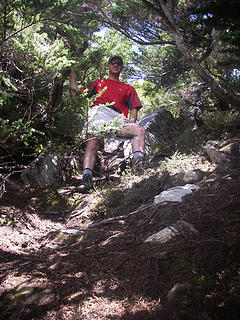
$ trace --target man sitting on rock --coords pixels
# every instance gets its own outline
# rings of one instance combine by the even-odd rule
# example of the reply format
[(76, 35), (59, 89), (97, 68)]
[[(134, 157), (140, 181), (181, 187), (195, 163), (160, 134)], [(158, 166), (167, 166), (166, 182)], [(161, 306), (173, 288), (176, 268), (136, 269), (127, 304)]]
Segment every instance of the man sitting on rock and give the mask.
[[(132, 150), (133, 154), (132, 163), (133, 173), (140, 173), (139, 169), (142, 164), (144, 154), (145, 142), (145, 129), (137, 124), (136, 123), (138, 110), (142, 107), (141, 103), (135, 90), (131, 85), (125, 84), (118, 79), (123, 68), (123, 60), (121, 56), (117, 55), (113, 55), (108, 59), (107, 67), (109, 71), (109, 75), (106, 80), (100, 79), (96, 80), (90, 87), (89, 96), (97, 94), (103, 90), (102, 94), (98, 95), (88, 113), (88, 129), (89, 135), (84, 156), (83, 165), (83, 177), (82, 184), (78, 187), (82, 191), (86, 191), (92, 188), (93, 184), (92, 179), (92, 171), (94, 167), (96, 158), (96, 154), (100, 146), (100, 139), (97, 135), (98, 129), (105, 123), (113, 123), (119, 128), (118, 131), (119, 135), (129, 136), (132, 137)], [(72, 95), (74, 98), (74, 93), (81, 91), (77, 85), (75, 71), (71, 69), (70, 76), (70, 84), (72, 91)], [(102, 106), (106, 104), (109, 106)]]

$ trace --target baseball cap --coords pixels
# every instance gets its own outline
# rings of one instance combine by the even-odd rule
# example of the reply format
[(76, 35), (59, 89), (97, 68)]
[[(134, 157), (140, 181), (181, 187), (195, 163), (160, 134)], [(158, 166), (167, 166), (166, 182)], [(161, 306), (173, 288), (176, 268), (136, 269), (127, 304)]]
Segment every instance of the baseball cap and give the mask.
[(109, 64), (112, 60), (113, 60), (117, 58), (121, 61), (121, 62), (123, 66), (123, 60), (121, 56), (117, 55), (111, 55), (108, 61)]

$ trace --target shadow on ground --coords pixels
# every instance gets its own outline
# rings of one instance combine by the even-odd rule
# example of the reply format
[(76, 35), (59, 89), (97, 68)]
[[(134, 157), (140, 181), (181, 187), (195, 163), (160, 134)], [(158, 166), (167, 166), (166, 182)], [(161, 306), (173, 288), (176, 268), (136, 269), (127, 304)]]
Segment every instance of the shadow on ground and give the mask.
[[(223, 172), (217, 172), (203, 181), (200, 190), (185, 198), (183, 203), (145, 209), (108, 223), (87, 226), (80, 235), (66, 235), (55, 229), (39, 236), (38, 246), (26, 248), (18, 246), (14, 252), (6, 247), (1, 251), (1, 293), (0, 312), (2, 319), (41, 319), (45, 320), (56, 319), (113, 319), (118, 320), (129, 319), (168, 319), (173, 320), (227, 319), (232, 320), (239, 319), (239, 296), (240, 291), (239, 280), (239, 236), (240, 232), (239, 217), (240, 200), (239, 195), (239, 174)], [(143, 242), (151, 234), (180, 219), (190, 222), (200, 233), (199, 237), (186, 233), (163, 245), (148, 245)], [(191, 282), (192, 289), (182, 295), (163, 311), (160, 307), (165, 304), (168, 291), (177, 283)], [(129, 202), (129, 211), (118, 212), (125, 215), (138, 207)], [(137, 184), (125, 192), (129, 195), (136, 192)], [(116, 208), (120, 208), (120, 200), (125, 201), (123, 192)], [(108, 195), (111, 199), (117, 195)], [(26, 213), (28, 207), (22, 207)], [(142, 186), (146, 187), (147, 181)], [(39, 214), (36, 208), (35, 214)]]

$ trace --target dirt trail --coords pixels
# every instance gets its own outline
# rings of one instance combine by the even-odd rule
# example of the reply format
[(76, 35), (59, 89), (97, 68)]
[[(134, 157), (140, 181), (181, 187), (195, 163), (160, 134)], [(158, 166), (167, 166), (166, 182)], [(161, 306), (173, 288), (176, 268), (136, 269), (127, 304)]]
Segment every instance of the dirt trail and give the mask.
[[(240, 206), (239, 191), (240, 180), (238, 170), (215, 172), (205, 177), (198, 192), (186, 197), (183, 203), (142, 209), (130, 206), (125, 218), (116, 218), (101, 223), (92, 221), (86, 211), (96, 198), (96, 194), (82, 195), (76, 193), (73, 185), (66, 186), (60, 190), (64, 202), (71, 193), (71, 198), (79, 200), (78, 212), (67, 209), (66, 202), (62, 203), (62, 210), (48, 211), (44, 205), (50, 191), (42, 191), (42, 197), (37, 197), (34, 190), (31, 195), (7, 194), (1, 199), (1, 233), (0, 246), (1, 293), (0, 311), (1, 319), (66, 319), (70, 320), (81, 319), (192, 319), (239, 319), (238, 303), (239, 299), (239, 210)], [(144, 244), (146, 237), (162, 228), (177, 217), (194, 225), (200, 232), (200, 238), (185, 234), (165, 246)], [(169, 307), (166, 303), (166, 296), (175, 283), (191, 282), (191, 288), (181, 296)], [(118, 216), (126, 214), (118, 206)]]

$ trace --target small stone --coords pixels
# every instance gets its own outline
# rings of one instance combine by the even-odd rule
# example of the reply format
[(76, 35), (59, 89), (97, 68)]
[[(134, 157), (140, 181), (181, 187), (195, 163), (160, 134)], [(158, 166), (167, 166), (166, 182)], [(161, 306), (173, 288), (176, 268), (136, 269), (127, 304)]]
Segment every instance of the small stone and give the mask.
[(197, 185), (193, 184), (187, 184), (183, 186), (178, 186), (170, 188), (167, 190), (162, 192), (158, 195), (154, 197), (154, 204), (156, 204), (168, 202), (182, 202), (183, 197), (188, 194), (192, 193), (192, 190), (200, 188)]
[(228, 160), (225, 154), (224, 154), (219, 150), (220, 146), (220, 142), (218, 141), (213, 140), (209, 140), (204, 147), (204, 151), (207, 155), (211, 161), (217, 164), (220, 164), (228, 162)]
[(154, 234), (149, 237), (145, 240), (145, 243), (159, 243), (163, 244), (167, 242), (173, 238), (174, 237), (178, 235), (179, 233), (178, 229), (174, 226), (169, 226)]
[(60, 232), (68, 234), (77, 235), (83, 235), (85, 232), (81, 230), (75, 229), (61, 229)]

